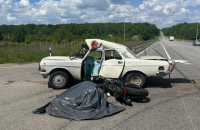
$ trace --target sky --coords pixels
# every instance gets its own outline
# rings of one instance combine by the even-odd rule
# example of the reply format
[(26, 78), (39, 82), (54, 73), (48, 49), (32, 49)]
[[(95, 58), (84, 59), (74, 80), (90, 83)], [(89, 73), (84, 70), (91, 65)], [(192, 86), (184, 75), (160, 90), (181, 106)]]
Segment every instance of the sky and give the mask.
[(14, 25), (34, 23), (37, 24), (54, 24), (77, 23), (86, 23), (84, 22), (92, 23), (117, 22), (130, 22), (134, 23), (141, 22), (148, 22), (156, 25), (159, 29), (172, 26), (177, 24), (186, 22), (191, 23), (200, 22), (200, 0), (0, 0), (0, 25), (4, 24), (9, 25), (14, 24)]

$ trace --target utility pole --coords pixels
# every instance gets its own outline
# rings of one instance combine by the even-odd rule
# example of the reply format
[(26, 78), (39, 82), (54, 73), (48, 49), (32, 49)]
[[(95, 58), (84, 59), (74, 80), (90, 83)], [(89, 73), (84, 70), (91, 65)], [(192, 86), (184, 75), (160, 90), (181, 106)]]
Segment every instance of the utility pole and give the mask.
[(124, 41), (125, 39), (125, 21), (124, 23)]
[(197, 30), (196, 37), (196, 41), (197, 43), (198, 31), (198, 27), (199, 23), (197, 23)]

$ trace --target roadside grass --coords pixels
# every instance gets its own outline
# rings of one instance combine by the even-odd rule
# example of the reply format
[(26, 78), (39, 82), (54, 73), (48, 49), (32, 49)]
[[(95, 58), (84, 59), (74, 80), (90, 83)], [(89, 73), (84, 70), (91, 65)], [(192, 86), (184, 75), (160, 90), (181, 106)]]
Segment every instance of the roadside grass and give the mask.
[(193, 43), (193, 40), (189, 40), (181, 39), (174, 39), (177, 41), (181, 41)]
[[(13, 42), (5, 43), (0, 42), (0, 64), (11, 63), (16, 63), (20, 64), (27, 63), (39, 62), (41, 59), (50, 55), (49, 48), (50, 46), (51, 48), (52, 56), (69, 56), (81, 49), (81, 45), (85, 42), (73, 43), (62, 43), (58, 44), (49, 42), (37, 42), (29, 44), (23, 43), (17, 43)], [(135, 41), (123, 42), (119, 43), (122, 44), (132, 49), (132, 47), (136, 47), (144, 44), (157, 41), (157, 40), (153, 39), (155, 40), (141, 41)]]

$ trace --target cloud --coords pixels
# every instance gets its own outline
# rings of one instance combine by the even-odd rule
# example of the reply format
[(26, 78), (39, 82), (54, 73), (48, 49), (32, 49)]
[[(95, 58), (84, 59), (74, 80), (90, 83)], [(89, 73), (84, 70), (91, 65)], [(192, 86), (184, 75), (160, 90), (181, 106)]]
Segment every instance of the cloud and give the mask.
[(30, 23), (43, 24), (52, 24), (69, 23), (100, 22), (124, 22), (122, 21), (131, 22), (147, 22), (155, 24), (160, 28), (171, 26), (178, 23), (183, 22), (195, 22), (200, 21), (200, 13), (198, 9), (194, 11), (186, 7), (195, 7), (200, 6), (200, 0), (164, 0), (143, 0), (142, 4), (138, 6), (134, 6), (134, 0), (92, 0), (61, 0), (57, 1), (53, 0), (41, 0), (34, 3), (30, 3), (29, 0), (22, 0), (18, 2), (15, 0), (0, 0), (0, 18), (0, 24), (26, 24)]
[(28, 0), (21, 0), (19, 3), (25, 6), (29, 5), (30, 4)]
[(161, 11), (162, 10), (162, 6), (157, 6), (153, 8), (153, 11)]
[(14, 21), (18, 18), (14, 17), (12, 17), (11, 14), (8, 14), (7, 17), (7, 19), (9, 22)]
[(0, 4), (3, 4), (4, 2), (4, 0), (0, 0)]
[(194, 10), (194, 17), (192, 18), (192, 22), (199, 22), (200, 24), (200, 10)]
[(100, 11), (106, 11), (108, 9), (109, 5), (107, 1), (105, 0), (100, 0), (102, 1), (96, 0), (91, 0), (93, 1), (89, 0), (81, 0), (81, 2), (77, 4), (77, 7), (81, 9), (93, 8)]
[(110, 0), (108, 1), (112, 4), (123, 5), (127, 3), (129, 1), (127, 0)]

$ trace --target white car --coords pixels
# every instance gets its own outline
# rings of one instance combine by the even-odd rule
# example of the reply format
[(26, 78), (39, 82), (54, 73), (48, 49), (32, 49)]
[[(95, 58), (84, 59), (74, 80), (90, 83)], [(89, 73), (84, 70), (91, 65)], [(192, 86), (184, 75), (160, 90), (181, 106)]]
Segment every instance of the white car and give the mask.
[(170, 36), (170, 41), (174, 41), (174, 36)]
[(196, 40), (193, 41), (193, 46), (200, 46), (200, 39), (198, 39)]
[(53, 88), (64, 88), (72, 79), (81, 80), (90, 80), (93, 78), (100, 76), (111, 79), (120, 79), (124, 80), (128, 83), (132, 83), (136, 84), (141, 87), (144, 85), (146, 78), (151, 77), (165, 76), (170, 73), (169, 66), (170, 65), (168, 59), (158, 56), (146, 56), (138, 57), (127, 47), (123, 45), (103, 40), (99, 39), (85, 39), (87, 45), (84, 44), (82, 47), (87, 51), (79, 51), (72, 56), (50, 56), (42, 59), (39, 64), (39, 73), (45, 78), (49, 76), (49, 86)]

